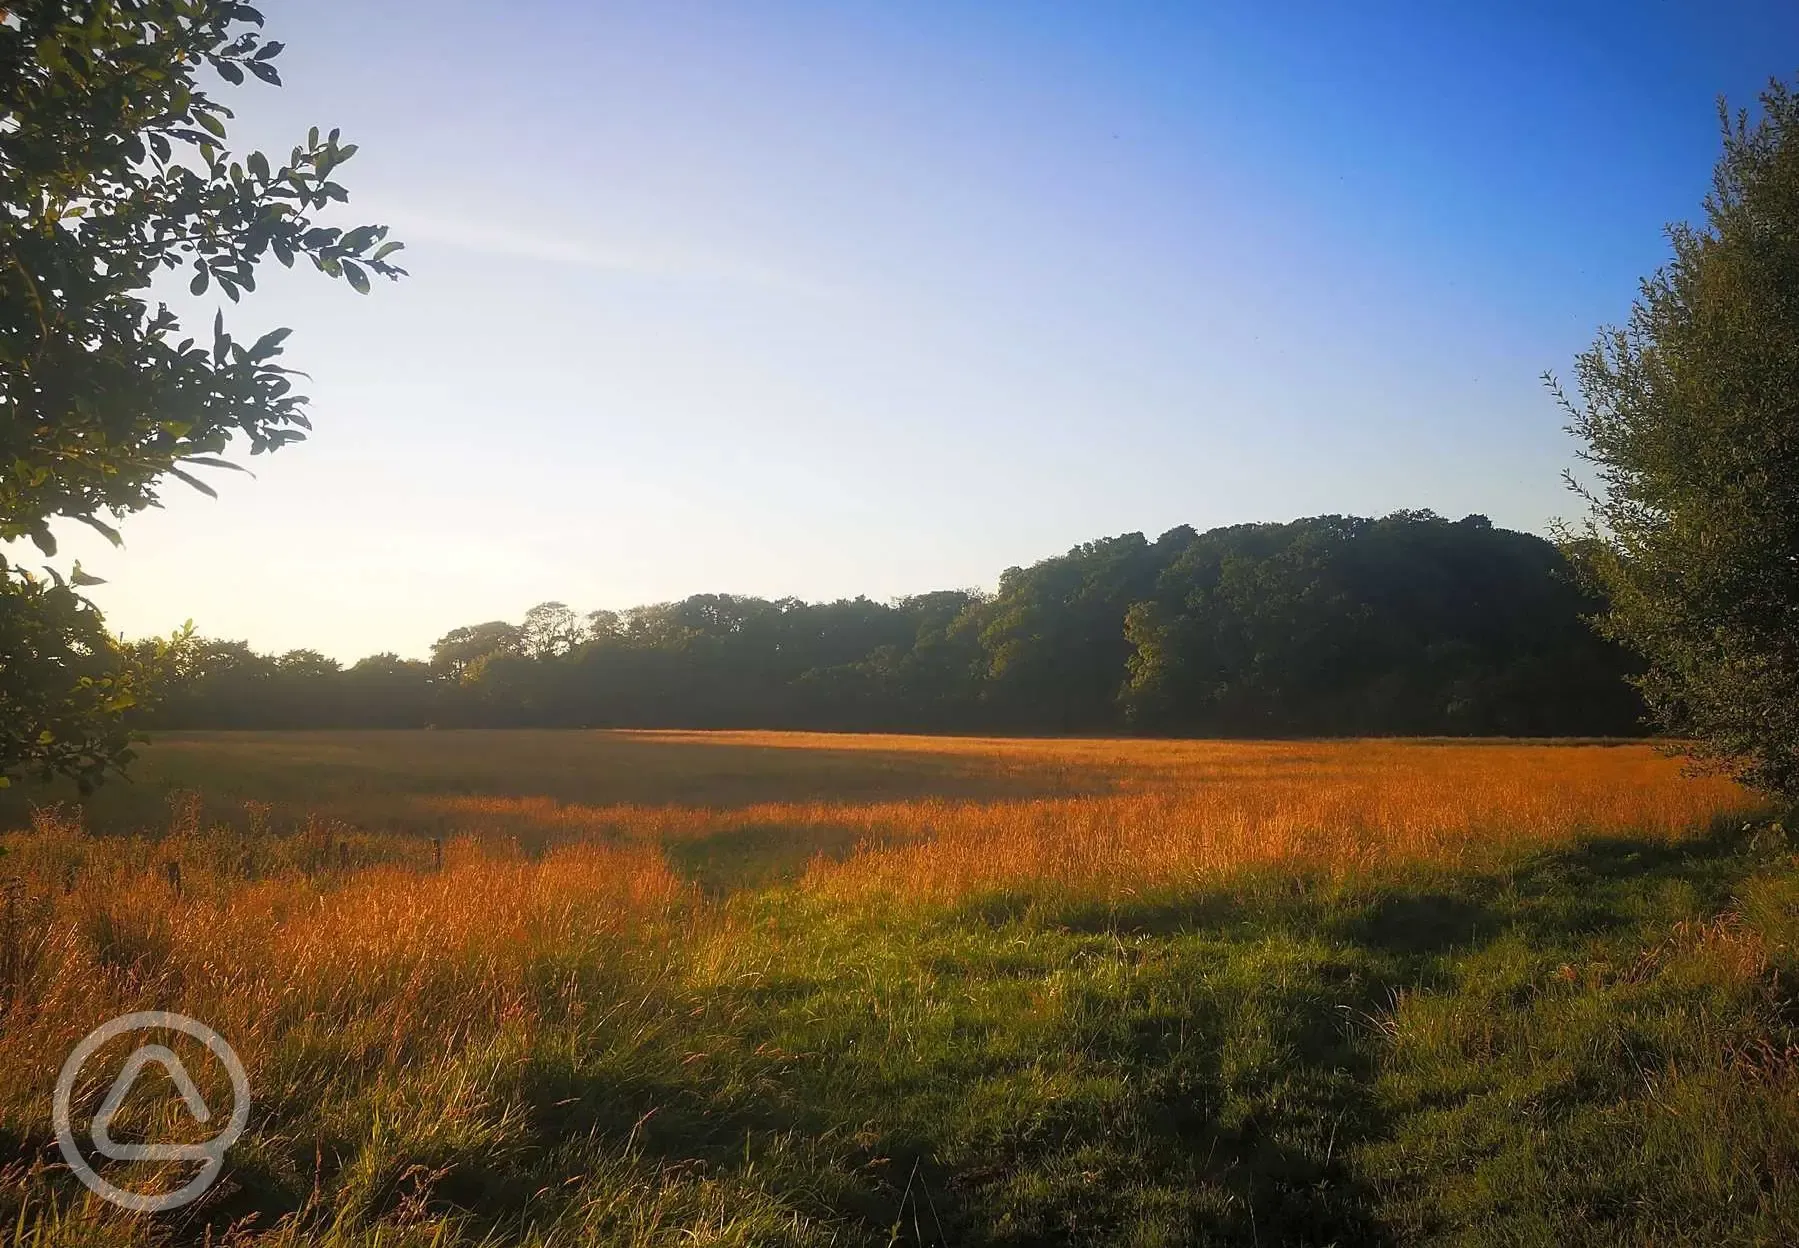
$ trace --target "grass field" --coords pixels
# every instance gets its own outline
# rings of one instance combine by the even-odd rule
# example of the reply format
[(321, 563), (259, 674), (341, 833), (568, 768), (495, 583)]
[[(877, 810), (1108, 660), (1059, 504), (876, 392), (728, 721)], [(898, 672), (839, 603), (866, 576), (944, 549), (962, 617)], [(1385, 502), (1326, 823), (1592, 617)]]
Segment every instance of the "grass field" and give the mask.
[[(1780, 822), (1723, 779), (1689, 778), (1645, 745), (1424, 742), (1155, 742), (521, 731), (174, 735), (146, 749), (136, 779), (77, 807), (58, 793), (0, 793), (0, 991), (0, 1236), (28, 1244), (1707, 1244), (1799, 1243), (1799, 1022), (1786, 986), (1799, 962), (1799, 857)], [(97, 1022), (144, 1007), (178, 1009), (214, 1025), (246, 1060), (255, 1102), (251, 1125), (206, 1200), (174, 1215), (128, 1216), (90, 1197), (60, 1165), (48, 1114), (61, 1060)], [(159, 1140), (183, 1129), (162, 1099), (127, 1100), (122, 1127)], [(146, 1188), (169, 1163), (132, 1162), (107, 1173)], [(226, 1085), (195, 1055), (208, 1103), (230, 1103)]]

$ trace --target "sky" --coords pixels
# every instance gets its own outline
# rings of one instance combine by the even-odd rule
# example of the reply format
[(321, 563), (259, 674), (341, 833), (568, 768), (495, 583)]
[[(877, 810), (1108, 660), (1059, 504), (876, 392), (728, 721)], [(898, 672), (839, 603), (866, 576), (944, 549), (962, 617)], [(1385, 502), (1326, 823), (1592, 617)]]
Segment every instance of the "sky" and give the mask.
[[(1799, 71), (1799, 7), (1786, 0), (1619, 0), (1613, 3), (857, 3), (265, 0), (286, 86), (230, 88), (234, 146), (284, 153), (314, 124), (340, 128), (361, 150), (337, 177), (352, 193), (336, 224), (390, 223), (412, 277), (363, 297), (304, 268), (270, 273), (226, 321), (239, 339), (290, 325), (286, 363), (310, 373), (314, 438), (212, 479), (217, 501), (171, 483), (164, 508), (127, 519), (122, 550), (72, 526), (59, 531), (115, 630), (137, 637), (181, 626), (275, 651), (308, 646), (345, 660), (384, 650), (420, 657), (443, 632), (555, 599), (587, 611), (717, 592), (823, 599), (995, 585), (1000, 572), (1103, 535), (1422, 507), (1538, 532), (1579, 507), (1559, 482), (1576, 449), (1541, 381), (1627, 313), (1638, 281), (1666, 259), (1665, 224), (1698, 215), (1718, 148), (1716, 98), (1748, 106), (1769, 76)], [(214, 300), (170, 299), (202, 325)]]

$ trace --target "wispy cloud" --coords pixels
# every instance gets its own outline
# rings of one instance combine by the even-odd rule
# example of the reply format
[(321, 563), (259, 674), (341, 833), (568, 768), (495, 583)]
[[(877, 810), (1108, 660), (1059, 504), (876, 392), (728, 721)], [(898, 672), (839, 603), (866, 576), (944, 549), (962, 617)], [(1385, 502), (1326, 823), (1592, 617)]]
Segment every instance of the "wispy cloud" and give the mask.
[(405, 241), (434, 243), (472, 252), (605, 273), (698, 282), (724, 282), (757, 286), (792, 294), (820, 297), (834, 292), (823, 284), (768, 265), (687, 247), (645, 243), (611, 244), (549, 230), (523, 229), (498, 219), (450, 215), (395, 203), (363, 204), (366, 214), (393, 226), (395, 236)]

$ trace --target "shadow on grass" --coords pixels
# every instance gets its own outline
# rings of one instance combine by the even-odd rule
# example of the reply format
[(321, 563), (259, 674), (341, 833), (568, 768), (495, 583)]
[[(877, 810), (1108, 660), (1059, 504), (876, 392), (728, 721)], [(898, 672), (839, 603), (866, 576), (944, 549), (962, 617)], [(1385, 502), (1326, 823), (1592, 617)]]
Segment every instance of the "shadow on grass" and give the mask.
[(1537, 851), (1508, 866), (1453, 877), (1396, 870), (1343, 884), (1307, 876), (1256, 869), (1207, 892), (1112, 901), (1046, 902), (1024, 893), (993, 893), (963, 902), (956, 913), (967, 921), (996, 926), (1029, 920), (1075, 932), (1171, 936), (1195, 932), (1236, 939), (1279, 933), (1293, 937), (1318, 935), (1412, 960), (1481, 949), (1508, 930), (1531, 940), (1565, 940), (1605, 932), (1636, 921), (1640, 912), (1631, 902), (1657, 886), (1677, 882), (1692, 889), (1700, 906), (1723, 906), (1748, 867), (1747, 850), (1785, 848), (1785, 836), (1738, 820), (1716, 824), (1704, 834), (1680, 839), (1617, 836), (1587, 839), (1568, 846)]
[[(1401, 956), (1440, 954), (1458, 948), (1478, 947), (1501, 931), (1500, 915), (1479, 900), (1442, 891), (1403, 891), (1390, 887), (1348, 894), (1286, 889), (1277, 895), (1218, 892), (1190, 898), (1137, 899), (1125, 904), (1105, 903), (1053, 907), (1042, 920), (1067, 931), (1157, 937), (1204, 933), (1220, 939), (1244, 939), (1278, 933), (1290, 936), (1325, 935), (1346, 943)], [(965, 906), (964, 913), (989, 923), (1015, 921), (1038, 910), (1022, 898), (998, 896)]]
[[(877, 964), (908, 968), (897, 983), (870, 984), (854, 958), (807, 946), (803, 918), (769, 938), (771, 959), (790, 946), (803, 952), (786, 974), (712, 990), (666, 1049), (634, 1056), (544, 1052), (519, 1064), (501, 1092), (527, 1116), (531, 1147), (505, 1154), (397, 1157), (390, 1200), (400, 1200), (406, 1165), (437, 1172), (433, 1202), (467, 1211), (497, 1233), (540, 1216), (542, 1193), (596, 1156), (624, 1156), (758, 1185), (856, 1243), (914, 1243), (975, 1244), (1154, 1243), (1394, 1245), (1399, 1239), (1381, 1219), (1382, 1192), (1353, 1168), (1359, 1147), (1396, 1138), (1374, 1091), (1387, 1050), (1373, 1026), (1398, 991), (1440, 986), (1443, 966), (1508, 934), (1536, 945), (1578, 947), (1587, 936), (1645, 921), (1644, 899), (1674, 882), (1700, 907), (1720, 906), (1755, 863), (1740, 827), (1681, 842), (1615, 836), (1534, 854), (1510, 867), (1455, 876), (1402, 873), (1349, 885), (1265, 874), (1202, 893), (1097, 905), (994, 894), (868, 937), (897, 942)], [(690, 846), (706, 886), (726, 891), (796, 874), (822, 843), (758, 830)], [(253, 1206), (275, 1213), (299, 1199), (269, 1172), (204, 1214), (215, 1232)], [(935, 1048), (919, 1044), (893, 1012), (923, 1028), (944, 1011), (955, 1015)]]
[(1403, 956), (1438, 955), (1459, 947), (1477, 947), (1488, 942), (1502, 927), (1499, 916), (1488, 906), (1461, 896), (1438, 892), (1384, 896), (1370, 904), (1365, 913), (1333, 926), (1336, 935), (1351, 942)]
[(202, 793), (207, 820), (241, 821), (246, 799), (272, 804), (272, 826), (286, 826), (314, 814), (392, 831), (444, 832), (445, 816), (422, 798), (545, 799), (576, 806), (663, 805), (729, 809), (768, 803), (835, 802), (861, 804), (922, 799), (993, 800), (1102, 794), (1117, 790), (1118, 767), (1056, 759), (1026, 760), (950, 746), (837, 744), (823, 734), (801, 748), (701, 734), (667, 737), (607, 730), (463, 729), (438, 731), (408, 730), (160, 732), (139, 751), (130, 782), (109, 783), (84, 798), (68, 782), (19, 784), (0, 792), (0, 831), (26, 827), (34, 806), (64, 804), (97, 833), (157, 831), (167, 828), (169, 795), (176, 790)]
[(714, 898), (736, 892), (788, 883), (799, 878), (816, 857), (841, 862), (869, 838), (866, 828), (811, 825), (797, 827), (754, 825), (727, 830), (699, 839), (663, 842), (663, 853), (672, 869)]

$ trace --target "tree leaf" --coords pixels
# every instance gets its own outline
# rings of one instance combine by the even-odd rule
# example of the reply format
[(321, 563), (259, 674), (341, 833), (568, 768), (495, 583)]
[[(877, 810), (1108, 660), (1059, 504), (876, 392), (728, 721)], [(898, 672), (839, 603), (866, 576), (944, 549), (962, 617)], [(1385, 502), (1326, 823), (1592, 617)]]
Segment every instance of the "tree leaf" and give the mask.
[(200, 479), (178, 468), (170, 467), (168, 471), (170, 475), (183, 482), (198, 491), (216, 499), (218, 495), (215, 489)]
[(259, 362), (273, 357), (281, 353), (281, 344), (293, 333), (292, 329), (283, 327), (273, 330), (259, 338), (248, 353), (250, 359)]
[(209, 456), (183, 456), (181, 462), (202, 466), (237, 471), (252, 476), (256, 475), (246, 467), (229, 461)]
[[(77, 515), (73, 518), (104, 535), (113, 546), (118, 547), (123, 545), (122, 537), (118, 531), (110, 525), (91, 515)], [(53, 547), (45, 553), (55, 553)]]

